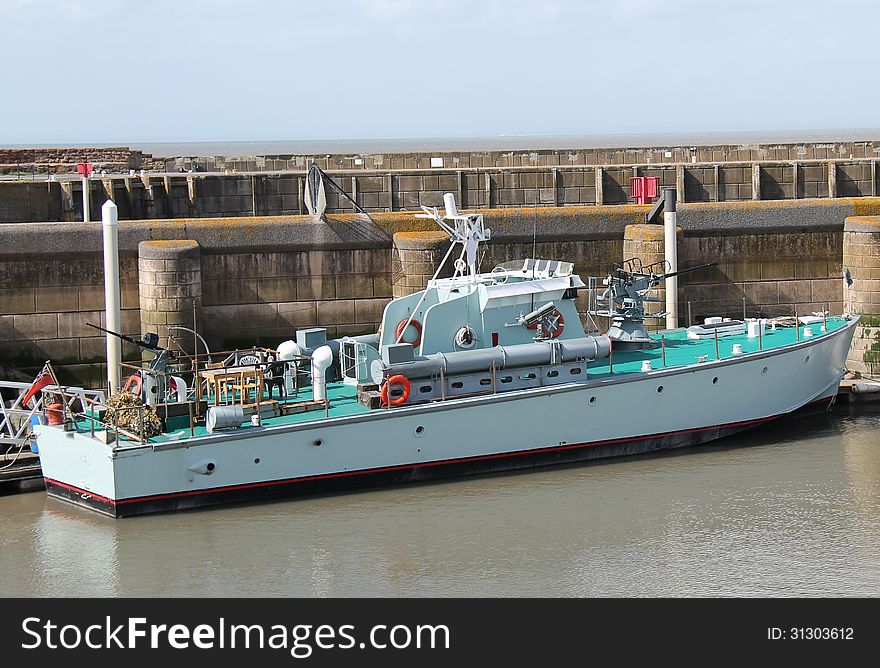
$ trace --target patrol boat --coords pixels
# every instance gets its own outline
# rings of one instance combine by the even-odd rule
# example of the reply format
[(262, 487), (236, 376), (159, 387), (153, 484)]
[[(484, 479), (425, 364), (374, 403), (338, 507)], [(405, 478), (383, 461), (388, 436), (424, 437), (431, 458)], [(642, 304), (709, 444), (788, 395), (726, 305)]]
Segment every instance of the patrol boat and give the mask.
[(585, 330), (574, 299), (586, 286), (567, 261), (530, 259), (503, 264), (484, 274), (477, 271), (477, 248), (492, 237), (479, 214), (459, 213), (450, 194), (444, 210), (424, 209), (452, 240), (441, 267), (458, 251), (451, 278), (439, 278), (440, 267), (423, 291), (388, 302), (377, 334), (328, 340), (322, 328), (303, 329), (276, 348), (187, 357), (157, 348), (155, 336), (139, 343), (156, 356), (147, 368), (134, 369), (124, 392), (104, 403), (71, 400), (61, 386), (46, 387), (65, 414), (35, 428), (48, 495), (116, 517), (283, 496), (529, 468), (698, 445), (802, 411), (826, 408), (834, 401), (857, 318), (845, 315), (783, 327), (766, 320), (745, 320), (737, 331), (707, 321), (713, 336), (690, 336), (687, 328), (648, 333), (643, 324), (648, 293), (670, 275), (630, 262), (606, 277), (593, 314), (613, 322), (606, 333)]

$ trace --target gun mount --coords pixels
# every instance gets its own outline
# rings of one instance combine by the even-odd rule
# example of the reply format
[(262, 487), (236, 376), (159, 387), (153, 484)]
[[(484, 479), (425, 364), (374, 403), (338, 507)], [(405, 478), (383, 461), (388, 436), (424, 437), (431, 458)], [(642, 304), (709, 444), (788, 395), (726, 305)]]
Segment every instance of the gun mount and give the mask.
[(660, 300), (650, 295), (650, 290), (669, 278), (693, 272), (717, 265), (717, 261), (672, 272), (667, 271), (668, 265), (663, 261), (644, 267), (639, 258), (632, 258), (619, 265), (601, 282), (607, 288), (596, 299), (597, 310), (590, 311), (591, 315), (610, 318), (613, 322), (606, 335), (614, 342), (614, 348), (626, 350), (654, 348), (659, 344), (650, 338), (644, 326), (644, 318), (665, 318), (666, 313), (645, 314), (644, 302), (656, 302)]
[(142, 397), (146, 403), (152, 404), (156, 402), (158, 397), (164, 397), (167, 390), (166, 373), (169, 363), (176, 359), (176, 353), (171, 350), (158, 346), (159, 336), (153, 332), (146, 333), (141, 341), (120, 333), (89, 323), (85, 323), (91, 327), (114, 336), (124, 341), (134, 344), (143, 352), (148, 352), (154, 355), (148, 366), (148, 370), (160, 373), (151, 374), (139, 373), (142, 377), (141, 388)]

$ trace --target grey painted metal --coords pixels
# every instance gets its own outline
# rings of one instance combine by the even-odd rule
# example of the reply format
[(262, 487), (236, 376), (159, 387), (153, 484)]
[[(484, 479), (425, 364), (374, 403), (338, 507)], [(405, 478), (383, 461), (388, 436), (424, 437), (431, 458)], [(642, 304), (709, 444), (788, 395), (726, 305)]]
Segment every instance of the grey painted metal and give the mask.
[[(703, 429), (761, 419), (790, 412), (819, 399), (835, 396), (856, 320), (832, 333), (780, 348), (718, 361), (562, 385), (444, 401), (301, 424), (267, 427), (167, 443), (113, 447), (83, 433), (66, 432), (56, 427), (39, 427), (45, 476), (114, 500), (210, 489), (224, 486), (382, 468), (521, 451)], [(211, 475), (194, 475), (191, 468), (206, 460), (217, 461)], [(653, 410), (633, 411), (632, 406), (653, 406)], [(253, 464), (256, 457), (270, 466)], [(454, 433), (467, 434), (468, 438), (455, 438)]]
[[(40, 415), (43, 408), (42, 392), (37, 393), (29, 405), (22, 402), (32, 383), (0, 380), (0, 393), (6, 395), (15, 394), (11, 400), (0, 400), (0, 444), (16, 446), (23, 446), (32, 440), (32, 418)], [(69, 408), (73, 408), (78, 403), (76, 410), (81, 412), (85, 410), (89, 401), (105, 402), (105, 393), (100, 390), (88, 390), (78, 387), (66, 387), (65, 391)], [(52, 390), (53, 385), (46, 388)]]
[(323, 176), (323, 173), (317, 165), (313, 164), (310, 167), (305, 179), (305, 184), (303, 198), (310, 215), (318, 219), (322, 219), (327, 207), (326, 195)]
[(591, 360), (607, 357), (611, 349), (611, 340), (606, 336), (587, 336), (579, 339), (554, 340), (509, 346), (498, 346), (484, 349), (441, 353), (420, 357), (410, 362), (389, 364), (380, 359), (381, 368), (374, 362), (374, 369), (380, 369), (379, 376), (401, 374), (410, 379), (437, 377), (441, 369), (448, 376), (485, 371), (494, 368), (498, 370), (558, 364), (580, 360)]

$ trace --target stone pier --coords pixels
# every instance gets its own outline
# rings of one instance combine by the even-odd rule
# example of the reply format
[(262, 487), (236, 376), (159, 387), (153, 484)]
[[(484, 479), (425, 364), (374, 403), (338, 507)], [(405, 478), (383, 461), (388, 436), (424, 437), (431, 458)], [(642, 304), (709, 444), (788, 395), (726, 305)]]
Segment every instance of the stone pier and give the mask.
[(849, 289), (842, 282), (844, 304), (855, 313), (861, 314), (847, 362), (848, 369), (866, 375), (876, 376), (880, 371), (880, 216), (859, 216), (847, 218), (844, 225), (843, 242), (843, 266), (849, 269), (853, 282)]
[[(663, 224), (635, 224), (626, 226), (624, 233), (622, 262), (636, 258), (642, 265), (631, 266), (627, 268), (637, 271), (642, 267), (646, 269), (651, 265), (656, 265), (653, 272), (660, 273), (667, 271), (664, 264), (665, 256), (664, 229)], [(658, 301), (646, 302), (645, 314), (656, 314), (665, 311), (665, 281), (650, 292), (650, 297)], [(683, 229), (677, 226), (678, 256), (679, 267), (687, 267), (692, 263), (683, 253), (684, 247), (682, 243)], [(652, 330), (665, 328), (665, 319), (648, 318), (645, 322), (646, 328)], [(679, 306), (680, 324), (686, 324), (687, 310), (681, 301), (681, 290), (679, 290)]]
[(190, 240), (153, 240), (139, 242), (138, 257), (141, 333), (158, 332), (160, 336), (159, 345), (168, 348), (169, 336), (176, 334), (167, 327), (178, 325), (190, 328), (196, 327), (201, 318), (202, 283), (201, 272), (201, 249), (197, 241)]
[[(439, 231), (409, 232), (397, 232), (393, 236), (392, 281), (392, 293), (395, 298), (407, 295), (424, 289), (426, 282), (432, 278), (450, 245), (448, 236), (445, 232)], [(451, 276), (454, 258), (450, 258), (439, 278)]]

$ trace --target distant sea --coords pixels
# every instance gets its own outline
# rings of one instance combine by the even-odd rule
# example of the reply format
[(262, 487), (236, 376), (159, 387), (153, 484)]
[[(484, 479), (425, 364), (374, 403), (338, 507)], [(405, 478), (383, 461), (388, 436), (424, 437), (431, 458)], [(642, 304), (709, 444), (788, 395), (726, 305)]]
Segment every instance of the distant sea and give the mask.
[(303, 154), (361, 154), (403, 152), (429, 152), (598, 148), (635, 148), (692, 145), (793, 143), (880, 140), (880, 128), (861, 129), (760, 131), (560, 135), (516, 135), (488, 137), (405, 138), (322, 140), (211, 141), (175, 142), (145, 142), (123, 141), (110, 143), (36, 144), (0, 145), (3, 148), (128, 146), (151, 154), (156, 157), (201, 156), (237, 156)]

